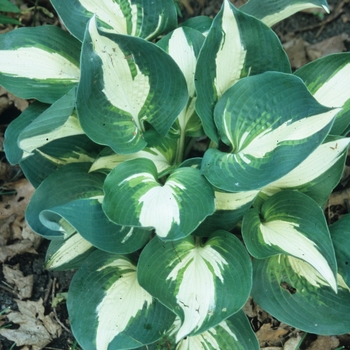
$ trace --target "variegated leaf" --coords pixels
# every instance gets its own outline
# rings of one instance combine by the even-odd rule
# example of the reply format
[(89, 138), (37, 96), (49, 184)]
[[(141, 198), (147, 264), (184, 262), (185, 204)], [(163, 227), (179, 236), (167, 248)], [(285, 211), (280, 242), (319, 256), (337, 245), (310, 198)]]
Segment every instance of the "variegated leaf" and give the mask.
[(18, 145), (24, 152), (24, 157), (30, 155), (32, 151), (45, 145), (54, 140), (74, 135), (80, 135), (84, 133), (80, 126), (79, 120), (74, 110), (76, 98), (76, 87), (69, 92), (48, 108), (21, 132), (18, 137)]
[(215, 212), (204, 220), (193, 233), (194, 235), (208, 237), (214, 230), (221, 229), (229, 231), (235, 227), (252, 204), (259, 191), (255, 191), (231, 193), (215, 190)]
[(63, 22), (70, 32), (81, 41), (83, 41), (86, 24), (93, 15), (97, 16), (99, 26), (103, 27), (103, 31), (137, 36), (150, 40), (165, 32), (173, 29), (177, 23), (176, 9), (173, 0), (164, 0), (160, 1), (146, 0), (105, 0), (101, 1), (85, 0), (51, 0), (52, 3)]
[(221, 10), (215, 18), (201, 51), (196, 69), (195, 80), (198, 97), (196, 103), (196, 110), (202, 121), (205, 132), (211, 139), (217, 142), (218, 138), (216, 127), (213, 118), (214, 106), (223, 93), (241, 78), (262, 73), (266, 71), (273, 71), (290, 72), (290, 65), (287, 57), (277, 36), (266, 26), (260, 21), (236, 9), (228, 0), (224, 0)]
[(260, 212), (254, 208), (248, 211), (243, 218), (242, 229), (242, 234), (247, 248), (251, 255), (259, 259), (263, 259), (278, 254), (287, 254), (304, 261), (306, 266), (310, 265), (311, 268), (318, 272), (327, 285), (328, 283), (334, 291), (337, 291), (336, 275), (337, 271), (337, 265), (333, 245), (325, 218), (322, 210), (312, 199), (305, 195), (296, 191), (290, 191), (286, 190), (277, 193), (268, 199), (262, 206)]
[(83, 265), (74, 276), (69, 289), (67, 304), (72, 329), (74, 336), (82, 347), (87, 350), (130, 349), (154, 342), (160, 338), (165, 330), (173, 323), (175, 315), (154, 298), (140, 286), (137, 280), (136, 267), (132, 261), (126, 256), (105, 253), (101, 251), (96, 251), (90, 255)]
[(157, 174), (157, 170), (153, 162), (148, 159), (141, 158), (132, 160), (121, 164), (110, 173), (105, 180), (104, 189), (105, 194), (103, 202), (103, 209), (110, 220), (120, 225), (150, 228), (155, 228), (157, 236), (164, 240), (178, 240), (190, 234), (201, 222), (207, 216), (214, 212), (214, 192), (211, 186), (200, 173), (198, 169), (183, 167), (177, 169), (162, 183)]
[(156, 237), (142, 250), (138, 265), (138, 278), (140, 285), (158, 299), (181, 318), (181, 326), (176, 335), (177, 342), (187, 336), (197, 335), (217, 325), (225, 319), (239, 310), (244, 304), (249, 296), (251, 285), (251, 265), (249, 257), (243, 246), (234, 235), (226, 231), (215, 231), (204, 245), (198, 237), (190, 236), (180, 241), (164, 243)]
[(5, 34), (0, 35), (0, 80), (3, 87), (18, 96), (24, 98), (34, 98), (42, 102), (48, 103), (52, 103), (70, 91), (78, 83), (80, 74), (79, 66), (80, 52), (80, 43), (64, 31), (56, 26), (41, 26), (30, 28), (20, 28)]
[(260, 195), (265, 195), (270, 196), (279, 191), (285, 189), (295, 189), (306, 194), (316, 201), (322, 207), (323, 207), (333, 189), (337, 186), (342, 176), (349, 143), (349, 138), (328, 137), (324, 143), (316, 148), (306, 159), (290, 172), (281, 178), (263, 188)]
[[(62, 221), (62, 219), (70, 225), (86, 240), (91, 244), (96, 247), (107, 252), (117, 254), (126, 254), (134, 252), (142, 248), (150, 240), (151, 231), (139, 228), (122, 226), (116, 225), (109, 221), (102, 209), (100, 201), (102, 201), (102, 183), (101, 185), (101, 196), (96, 199), (89, 198), (74, 200), (70, 202), (43, 210), (40, 214), (40, 219), (43, 224), (48, 227)], [(81, 176), (81, 181), (85, 178)]]
[(12, 121), (5, 131), (4, 140), (4, 149), (6, 153), (6, 157), (10, 164), (14, 165), (19, 163), (23, 156), (23, 150), (19, 148), (17, 141), (18, 137), (22, 131), (36, 119), (40, 115), (50, 106), (48, 104), (44, 104), (37, 101), (28, 106), (17, 118)]
[(304, 80), (307, 87), (319, 103), (329, 107), (341, 107), (342, 109), (337, 115), (335, 119), (334, 124), (330, 132), (333, 135), (346, 135), (350, 129), (350, 82), (348, 78), (350, 74), (350, 52), (345, 53), (340, 53), (327, 56), (314, 61), (296, 71), (295, 74)]
[(95, 19), (93, 17), (89, 22), (84, 40), (81, 66), (83, 72), (78, 89), (77, 106), (79, 118), (83, 129), (88, 136), (97, 143), (109, 146), (117, 153), (134, 153), (143, 149), (146, 145), (143, 135), (146, 130), (146, 122), (152, 125), (157, 132), (165, 136), (170, 129), (173, 123), (186, 104), (188, 97), (185, 79), (179, 68), (169, 55), (152, 43), (139, 38), (115, 34), (106, 34), (97, 28)]
[(183, 147), (185, 134), (190, 125), (190, 119), (193, 117), (196, 121), (197, 127), (191, 126), (191, 132), (201, 129), (201, 123), (196, 114), (195, 113), (195, 106), (196, 96), (194, 76), (197, 62), (198, 55), (204, 41), (204, 36), (197, 30), (186, 27), (181, 27), (170, 33), (159, 41), (157, 45), (164, 49), (174, 60), (180, 68), (186, 80), (189, 98), (186, 106), (177, 118), (180, 136), (179, 143), (179, 152), (183, 153)]
[(44, 180), (36, 190), (31, 199), (26, 211), (26, 220), (33, 230), (43, 236), (49, 238), (58, 237), (63, 238), (63, 233), (56, 221), (51, 221), (57, 228), (53, 230), (48, 227), (50, 223), (43, 224), (40, 219), (40, 213), (45, 210), (79, 199), (86, 198), (90, 198), (103, 195), (102, 186), (105, 176), (100, 173), (89, 174), (88, 171), (92, 163), (70, 163), (60, 168), (54, 172)]
[(53, 240), (50, 244), (46, 253), (45, 264), (45, 268), (51, 270), (55, 270), (59, 271), (75, 269), (79, 268), (82, 263), (87, 257), (95, 248), (78, 233), (74, 233), (64, 240)]
[(221, 139), (229, 148), (229, 152), (225, 152), (212, 148), (206, 151), (202, 163), (202, 172), (214, 186), (229, 192), (249, 191), (261, 188), (285, 175), (307, 158), (323, 141), (331, 128), (334, 117), (340, 109), (330, 109), (319, 104), (312, 96), (306, 88), (301, 79), (289, 74), (274, 72), (267, 72), (262, 74), (242, 79), (238, 82), (225, 93), (215, 107), (214, 117)]
[(38, 187), (44, 179), (61, 167), (69, 163), (78, 163), (93, 162), (97, 155), (100, 149), (100, 147), (93, 142), (85, 135), (73, 135), (55, 140), (33, 151), (30, 155), (20, 160), (20, 165), (23, 172), (27, 179), (31, 182), (34, 187)]
[(239, 350), (258, 350), (260, 349), (258, 341), (244, 312), (240, 310), (232, 316), (223, 321), (216, 326), (196, 336), (190, 336), (180, 341), (175, 350), (200, 350), (207, 349), (220, 350), (224, 349)]
[[(255, 302), (265, 310), (280, 321), (307, 332), (324, 335), (344, 334), (350, 329), (350, 318), (348, 317), (350, 310), (350, 286), (344, 283), (344, 280), (341, 275), (337, 274), (338, 285), (337, 286), (338, 292), (336, 294), (330, 287), (327, 281), (314, 269), (304, 261), (290, 256), (282, 255), (278, 255), (267, 259), (258, 259), (253, 261), (254, 276), (253, 283), (252, 296)], [(349, 231), (347, 235), (346, 245), (349, 246)], [(347, 261), (349, 261), (349, 251), (347, 248)]]
[(175, 160), (177, 145), (177, 138), (166, 138), (160, 137), (158, 133), (153, 130), (149, 130), (145, 135), (145, 139), (148, 145), (144, 149), (138, 152), (130, 154), (116, 154), (108, 147), (103, 149), (92, 165), (90, 171), (103, 171), (108, 172), (120, 164), (128, 160), (139, 158), (146, 158), (152, 161), (156, 166), (158, 174), (166, 173), (174, 164)]
[(329, 14), (329, 9), (328, 5), (327, 0), (277, 0), (279, 1), (271, 0), (250, 0), (242, 6), (240, 10), (259, 19), (267, 25), (271, 27), (275, 24), (290, 16), (299, 11), (310, 8), (319, 8), (323, 9)]

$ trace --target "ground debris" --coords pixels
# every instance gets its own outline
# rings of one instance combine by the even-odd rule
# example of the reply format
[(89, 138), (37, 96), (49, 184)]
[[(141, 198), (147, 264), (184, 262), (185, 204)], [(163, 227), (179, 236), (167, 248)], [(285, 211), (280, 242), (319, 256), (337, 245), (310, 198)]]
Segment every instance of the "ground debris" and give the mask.
[(19, 329), (10, 329), (6, 328), (0, 329), (0, 334), (10, 340), (15, 342), (17, 346), (26, 346), (31, 350), (41, 350), (53, 340), (59, 337), (62, 332), (61, 326), (54, 320), (53, 313), (45, 316), (44, 311), (43, 301), (41, 298), (38, 302), (30, 301), (24, 301), (16, 300), (19, 310), (19, 312), (14, 311), (7, 314), (8, 321), (19, 325)]
[(33, 275), (24, 276), (22, 272), (19, 269), (19, 264), (12, 266), (7, 265), (3, 264), (3, 272), (5, 279), (9, 285), (13, 286), (15, 291), (21, 299), (29, 299), (32, 295), (33, 286), (34, 280)]

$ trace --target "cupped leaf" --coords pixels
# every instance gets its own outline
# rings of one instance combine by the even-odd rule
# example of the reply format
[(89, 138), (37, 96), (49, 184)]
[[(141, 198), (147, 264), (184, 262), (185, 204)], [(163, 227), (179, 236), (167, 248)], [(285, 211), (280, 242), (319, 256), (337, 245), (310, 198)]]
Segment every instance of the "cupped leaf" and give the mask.
[(137, 348), (144, 344), (152, 343), (159, 339), (164, 331), (173, 323), (175, 315), (155, 299), (138, 284), (136, 272), (136, 267), (128, 257), (121, 255), (114, 255), (99, 251), (92, 253), (74, 276), (69, 289), (67, 303), (72, 331), (79, 344), (86, 350), (128, 349)]
[(337, 265), (333, 245), (325, 218), (322, 210), (312, 199), (305, 195), (296, 191), (287, 191), (280, 191), (268, 199), (262, 206), (260, 212), (254, 208), (248, 211), (243, 219), (242, 228), (242, 234), (247, 248), (251, 255), (259, 259), (261, 259), (280, 254), (288, 254), (294, 257), (302, 260), (314, 268), (333, 289), (337, 291), (336, 275), (337, 271)]
[(177, 146), (177, 139), (168, 137), (160, 137), (158, 133), (153, 130), (149, 130), (145, 135), (145, 139), (147, 142), (147, 146), (142, 150), (138, 152), (129, 154), (117, 154), (108, 147), (104, 148), (94, 162), (90, 170), (91, 171), (103, 171), (109, 173), (109, 171), (125, 161), (138, 158), (146, 158), (152, 161), (156, 166), (158, 174), (164, 173), (174, 165)]
[(318, 7), (323, 9), (329, 14), (329, 9), (328, 5), (327, 0), (281, 0), (277, 1), (273, 0), (250, 0), (242, 6), (240, 10), (255, 17), (259, 19), (263, 22), (270, 27), (288, 17), (299, 11), (310, 8)]
[[(279, 255), (266, 259), (253, 260), (254, 277), (253, 282), (252, 297), (261, 307), (280, 321), (309, 333), (328, 335), (341, 334), (347, 333), (350, 328), (350, 318), (348, 317), (350, 310), (350, 286), (343, 283), (339, 283), (339, 274), (337, 275), (338, 279), (338, 293), (335, 292), (318, 272), (305, 262), (290, 256), (283, 255)], [(347, 254), (347, 261), (349, 261), (349, 254)], [(349, 239), (347, 239), (347, 247), (349, 244)]]
[(28, 106), (17, 118), (12, 121), (5, 131), (4, 149), (6, 153), (6, 157), (10, 164), (14, 165), (19, 163), (23, 156), (23, 151), (18, 145), (17, 141), (19, 136), (21, 132), (49, 107), (49, 105), (41, 103), (37, 101)]
[(0, 80), (3, 87), (21, 98), (34, 98), (42, 102), (49, 103), (53, 103), (71, 90), (78, 83), (80, 74), (79, 66), (80, 50), (81, 44), (63, 30), (55, 26), (40, 26), (31, 28), (20, 28), (13, 31), (0, 35)]
[(89, 174), (88, 171), (92, 163), (70, 163), (58, 169), (44, 180), (36, 190), (31, 199), (26, 211), (26, 220), (33, 230), (46, 238), (63, 237), (63, 229), (58, 222), (50, 222), (53, 224), (45, 226), (40, 219), (40, 213), (44, 210), (71, 202), (78, 199), (85, 198), (89, 198), (103, 195), (102, 186), (105, 176), (100, 173)]
[(251, 276), (252, 272), (250, 259), (244, 247), (234, 235), (226, 231), (220, 230), (213, 233), (205, 244), (201, 244), (200, 239), (190, 236), (180, 241), (164, 243), (156, 237), (142, 250), (138, 265), (138, 278), (140, 285), (180, 317), (181, 321), (181, 326), (176, 335), (176, 342), (189, 335), (198, 335), (219, 324), (226, 318), (240, 310), (248, 298), (251, 286)]
[(314, 61), (306, 65), (295, 72), (296, 75), (303, 79), (303, 80), (310, 91), (319, 103), (329, 107), (341, 107), (342, 109), (337, 115), (330, 133), (334, 135), (345, 135), (349, 132), (350, 122), (350, 82), (348, 78), (350, 74), (350, 52), (345, 53), (340, 53), (327, 56)]
[(213, 185), (223, 190), (231, 192), (250, 191), (263, 187), (285, 175), (307, 158), (323, 141), (331, 128), (334, 117), (340, 109), (332, 109), (322, 106), (314, 99), (300, 79), (292, 75), (276, 72), (267, 72), (259, 75), (245, 78), (239, 81), (224, 94), (215, 107), (214, 116), (222, 141), (230, 148), (228, 153), (212, 148), (206, 151), (202, 163), (202, 172)]
[(31, 153), (34, 150), (54, 140), (74, 135), (80, 135), (84, 133), (80, 126), (78, 118), (74, 110), (76, 98), (76, 88), (73, 88), (69, 93), (65, 95), (53, 104), (39, 116), (20, 133), (18, 137), (18, 146), (25, 152), (24, 157)]
[(103, 31), (129, 35), (141, 37), (150, 40), (165, 32), (173, 29), (177, 24), (177, 18), (175, 5), (173, 0), (164, 0), (160, 1), (146, 0), (123, 0), (119, 1), (111, 0), (98, 1), (84, 0), (51, 0), (52, 4), (60, 16), (67, 29), (77, 38), (81, 41), (83, 41), (86, 25), (89, 19), (96, 14), (99, 26), (103, 27)]
[[(332, 191), (338, 184), (342, 176), (345, 162), (348, 151), (349, 139), (331, 136), (326, 139), (324, 143), (316, 148), (306, 159), (290, 172), (281, 178), (263, 188), (260, 193), (259, 197), (270, 196), (284, 189), (294, 189), (306, 194), (318, 203), (323, 208)], [(255, 207), (258, 204), (254, 203)]]
[(132, 153), (142, 150), (146, 145), (143, 135), (146, 130), (145, 122), (151, 124), (157, 132), (163, 136), (167, 134), (175, 120), (187, 102), (188, 97), (185, 79), (177, 65), (168, 54), (154, 44), (139, 38), (122, 35), (105, 33), (96, 27), (96, 19), (92, 18), (89, 23), (83, 44), (81, 68), (82, 66), (82, 75), (78, 89), (77, 106), (79, 118), (83, 129), (89, 137), (97, 143), (109, 146), (117, 153)]
[(80, 235), (78, 233), (74, 233), (66, 239), (58, 240), (53, 240), (50, 244), (46, 253), (45, 262), (45, 268), (51, 270), (61, 271), (75, 269), (79, 268), (83, 262), (95, 249), (93, 246)]
[(252, 350), (258, 350), (260, 349), (258, 341), (244, 312), (240, 310), (232, 316), (223, 321), (216, 326), (196, 336), (190, 336), (185, 339), (181, 340), (176, 349), (179, 350), (198, 350), (207, 349), (220, 350), (224, 349), (239, 350), (243, 350), (247, 349)]
[(35, 150), (20, 161), (21, 168), (24, 174), (34, 187), (38, 187), (44, 179), (61, 167), (69, 163), (78, 163), (93, 162), (97, 156), (100, 149), (100, 147), (93, 142), (85, 135), (74, 135), (72, 136), (60, 138), (49, 143)]
[[(149, 241), (151, 232), (150, 230), (132, 227), (119, 226), (109, 221), (102, 209), (100, 199), (93, 199), (87, 198), (72, 201), (68, 203), (45, 210), (40, 213), (40, 220), (44, 225), (49, 226), (55, 223), (60, 223), (62, 219), (74, 228), (81, 235), (83, 239), (87, 241), (94, 246), (109, 253), (122, 254), (126, 254), (134, 252), (140, 249)], [(102, 183), (101, 185), (101, 197), (102, 195)]]
[(119, 165), (107, 176), (104, 186), (104, 192), (103, 209), (110, 220), (120, 225), (150, 228), (155, 228), (157, 236), (164, 240), (178, 240), (190, 234), (206, 216), (212, 214), (214, 210), (214, 194), (211, 186), (200, 173), (197, 169), (186, 167), (177, 169), (168, 177), (163, 186), (159, 181), (154, 163), (148, 159), (142, 158), (129, 161)]
[(216, 127), (213, 118), (213, 111), (216, 103), (223, 93), (241, 78), (262, 73), (266, 71), (278, 71), (290, 73), (290, 65), (288, 59), (276, 34), (259, 20), (245, 14), (234, 7), (229, 0), (225, 0), (220, 11), (215, 18), (202, 48), (198, 61), (195, 77), (196, 88), (198, 96), (196, 103), (196, 110), (203, 123), (205, 133), (213, 140), (217, 142), (218, 138)]

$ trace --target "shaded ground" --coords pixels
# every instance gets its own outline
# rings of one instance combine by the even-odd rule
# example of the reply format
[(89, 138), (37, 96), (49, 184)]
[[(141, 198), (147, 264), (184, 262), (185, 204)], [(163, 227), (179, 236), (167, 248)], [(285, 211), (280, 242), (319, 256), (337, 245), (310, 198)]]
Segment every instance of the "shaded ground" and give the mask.
[[(2, 151), (2, 139), (5, 128), (27, 105), (27, 101), (18, 99), (0, 88), (0, 150), (1, 154), (0, 173), (0, 264), (0, 313), (0, 328), (6, 328), (17, 331), (10, 336), (0, 336), (0, 350), (18, 349), (27, 350), (54, 349), (62, 350), (79, 349), (69, 330), (69, 322), (63, 295), (67, 291), (73, 272), (49, 272), (44, 269), (44, 260), (48, 242), (40, 240), (38, 236), (34, 235), (24, 221), (24, 213), (25, 207), (32, 193), (32, 189), (21, 175), (19, 168), (9, 166)], [(325, 54), (343, 51), (350, 51), (350, 0), (330, 0), (331, 14), (327, 15), (314, 11), (297, 14), (273, 27), (288, 52), (293, 68), (297, 68), (306, 63)], [(261, 348), (270, 349), (295, 349), (300, 345), (301, 350), (313, 350), (350, 349), (350, 335), (335, 337), (321, 337), (310, 334), (305, 334), (276, 320), (250, 301), (245, 309), (260, 342)], [(21, 19), (22, 23), (27, 26), (49, 24), (60, 25), (58, 18), (48, 1), (37, 1), (41, 7), (36, 10), (30, 9), (36, 1), (24, 1), (20, 8), (24, 11)], [(331, 197), (326, 212), (329, 221), (334, 221), (341, 215), (349, 211), (348, 205), (350, 196), (347, 170), (343, 182)], [(183, 20), (195, 15), (206, 15), (213, 16), (219, 11), (222, 0), (182, 0)], [(6, 318), (6, 308), (19, 312), (16, 322)], [(32, 336), (25, 338), (28, 334), (26, 327), (30, 330), (36, 329)], [(0, 27), (0, 33), (9, 30), (9, 26)], [(244, 1), (234, 0), (234, 4), (239, 7)], [(49, 339), (49, 345), (42, 345), (42, 339)]]

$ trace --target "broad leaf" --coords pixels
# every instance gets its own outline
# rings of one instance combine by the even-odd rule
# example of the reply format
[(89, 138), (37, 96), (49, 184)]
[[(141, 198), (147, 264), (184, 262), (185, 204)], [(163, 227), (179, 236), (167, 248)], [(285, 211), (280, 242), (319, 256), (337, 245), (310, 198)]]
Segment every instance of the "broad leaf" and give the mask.
[[(107, 252), (126, 254), (134, 252), (140, 249), (149, 241), (151, 232), (152, 231), (133, 227), (128, 227), (116, 225), (109, 221), (102, 209), (101, 202), (97, 199), (78, 199), (62, 205), (43, 210), (40, 215), (41, 222), (48, 226), (54, 223), (60, 223), (62, 218), (78, 232), (79, 232), (83, 239), (87, 241), (94, 246)], [(102, 183), (101, 185), (101, 197), (102, 195)]]
[(285, 175), (307, 158), (323, 141), (327, 135), (332, 125), (333, 119), (339, 109), (330, 109), (319, 104), (307, 90), (301, 79), (289, 74), (274, 72), (267, 72), (262, 74), (242, 79), (226, 91), (215, 107), (214, 116), (222, 141), (230, 148), (228, 153), (212, 148), (206, 151), (202, 163), (202, 172), (213, 185), (226, 191), (235, 192), (255, 190), (265, 186)]
[(350, 52), (346, 53), (340, 53), (327, 56), (314, 61), (306, 65), (295, 72), (296, 75), (303, 79), (306, 85), (318, 102), (326, 106), (333, 107), (341, 107), (342, 109), (337, 115), (330, 133), (334, 135), (345, 135), (349, 132), (350, 124), (350, 82), (348, 78), (350, 74)]
[(156, 166), (158, 174), (165, 173), (172, 167), (175, 162), (177, 143), (177, 139), (171, 138), (160, 137), (158, 133), (153, 130), (149, 130), (145, 135), (145, 139), (147, 142), (147, 146), (142, 150), (138, 152), (129, 154), (117, 154), (108, 147), (104, 148), (94, 162), (90, 170), (91, 171), (102, 171), (108, 173), (115, 167), (128, 160), (139, 158), (146, 158), (152, 161)]
[(235, 227), (252, 204), (259, 191), (242, 192), (232, 193), (224, 192), (217, 190), (215, 192), (215, 212), (206, 218), (193, 233), (194, 235), (208, 237), (214, 230), (221, 229), (229, 231)]
[[(20, 11), (21, 10), (10, 1), (8, 0), (0, 0), (0, 11), (3, 12), (19, 13)], [(4, 23), (2, 22), (0, 22), (0, 23)]]
[[(330, 288), (328, 284), (320, 274), (308, 264), (303, 261), (290, 256), (282, 255), (260, 260), (254, 260), (253, 264), (254, 274), (252, 294), (253, 299), (265, 310), (280, 321), (309, 333), (325, 335), (343, 334), (348, 332), (350, 328), (350, 319), (348, 316), (350, 312), (350, 286), (343, 283), (343, 279), (338, 273), (338, 292), (336, 293)], [(349, 246), (349, 240), (348, 238), (345, 245)], [(347, 261), (349, 261), (349, 255), (347, 250)]]
[(258, 350), (260, 349), (258, 341), (244, 312), (241, 310), (232, 316), (223, 321), (216, 326), (196, 336), (190, 336), (185, 339), (181, 340), (176, 349), (179, 350), (198, 350), (207, 349), (220, 350), (224, 349), (239, 350)]
[(80, 50), (80, 43), (63, 30), (55, 26), (40, 26), (31, 28), (20, 28), (5, 34), (0, 35), (0, 78), (2, 86), (13, 93), (17, 96), (23, 98), (34, 98), (42, 102), (48, 103), (52, 103), (70, 91), (78, 83), (80, 74), (79, 66)]
[(50, 244), (46, 253), (45, 264), (45, 268), (51, 270), (61, 271), (75, 269), (79, 268), (84, 260), (96, 249), (78, 233), (74, 233), (64, 240), (53, 240)]
[(44, 179), (66, 164), (71, 163), (76, 163), (93, 162), (99, 152), (100, 148), (85, 135), (74, 135), (72, 136), (60, 138), (49, 143), (35, 150), (20, 161), (21, 168), (24, 174), (34, 187), (38, 187)]
[(103, 202), (103, 209), (110, 220), (120, 225), (150, 228), (155, 228), (157, 236), (165, 240), (178, 240), (190, 234), (201, 222), (207, 216), (214, 212), (214, 192), (211, 186), (200, 173), (198, 169), (187, 167), (178, 168), (161, 184), (157, 174), (157, 170), (153, 162), (148, 159), (141, 158), (128, 161), (119, 165), (107, 176), (104, 186), (105, 196)]
[(83, 71), (78, 89), (77, 106), (80, 122), (85, 133), (97, 143), (110, 146), (117, 153), (132, 153), (142, 150), (146, 145), (143, 135), (146, 130), (146, 122), (152, 125), (157, 132), (163, 136), (167, 134), (176, 118), (184, 107), (188, 98), (186, 83), (182, 73), (172, 58), (156, 45), (139, 38), (122, 35), (103, 33), (96, 25), (95, 17), (89, 21), (83, 45), (81, 66)]
[(177, 23), (176, 11), (173, 0), (163, 0), (159, 1), (147, 0), (122, 0), (118, 1), (112, 0), (97, 1), (85, 0), (52, 0), (51, 2), (62, 19), (63, 22), (70, 32), (81, 41), (83, 41), (86, 24), (93, 15), (97, 17), (99, 26), (103, 27), (104, 31), (141, 37), (150, 40), (165, 32), (174, 28)]
[(329, 10), (327, 0), (277, 0), (279, 1), (271, 0), (250, 0), (242, 6), (240, 10), (257, 18), (264, 22), (264, 23), (270, 27), (288, 17), (299, 11), (310, 8), (318, 7), (323, 9), (329, 14)]
[(180, 241), (164, 243), (156, 237), (142, 250), (138, 265), (138, 278), (140, 285), (158, 299), (181, 318), (181, 326), (176, 335), (176, 342), (189, 335), (197, 335), (219, 324), (226, 318), (240, 310), (248, 298), (251, 286), (251, 265), (249, 257), (243, 246), (234, 235), (226, 231), (216, 231), (211, 235), (206, 243), (202, 244), (199, 239), (191, 236)]
[(83, 265), (74, 276), (69, 289), (67, 304), (72, 330), (75, 337), (84, 350), (109, 349), (130, 349), (139, 347), (144, 344), (152, 343), (159, 339), (164, 331), (173, 323), (175, 315), (162, 305), (139, 285), (136, 274), (136, 267), (127, 256), (107, 254), (101, 251), (96, 251), (90, 255)]
[(76, 87), (53, 104), (39, 116), (20, 133), (18, 137), (18, 145), (24, 152), (24, 158), (34, 150), (45, 145), (52, 141), (69, 136), (85, 134), (81, 128), (79, 121), (74, 110), (76, 98)]
[(265, 187), (261, 190), (260, 197), (270, 196), (279, 191), (285, 189), (295, 189), (306, 194), (313, 199), (322, 207), (323, 207), (328, 199), (331, 192), (338, 184), (342, 176), (345, 162), (348, 152), (349, 138), (327, 137), (326, 141), (315, 149), (306, 159), (290, 172), (281, 178)]
[(287, 57), (278, 38), (274, 32), (260, 21), (236, 9), (229, 1), (225, 0), (220, 11), (215, 18), (203, 46), (199, 57), (195, 76), (196, 88), (198, 96), (195, 109), (202, 120), (205, 132), (211, 139), (217, 142), (218, 138), (216, 127), (212, 116), (215, 104), (225, 91), (241, 78), (262, 73), (266, 71), (278, 71), (290, 73), (290, 65)]
[(339, 287), (348, 289), (350, 293), (350, 271), (348, 266), (350, 259), (349, 249), (350, 233), (350, 215), (346, 214), (340, 218), (337, 222), (330, 226), (330, 231), (336, 254), (338, 265), (338, 283)]
[(10, 123), (5, 132), (4, 149), (6, 153), (6, 157), (10, 164), (14, 165), (19, 163), (23, 156), (23, 150), (19, 148), (17, 141), (18, 137), (23, 130), (30, 124), (50, 106), (39, 102), (34, 102), (27, 107), (17, 118)]
[(164, 49), (174, 60), (181, 70), (186, 80), (189, 98), (186, 106), (177, 118), (181, 136), (180, 141), (184, 142), (181, 137), (184, 137), (190, 121), (191, 117), (196, 117), (198, 121), (197, 129), (201, 129), (201, 125), (200, 121), (195, 113), (195, 103), (196, 99), (195, 82), (194, 76), (197, 62), (198, 55), (204, 41), (204, 36), (198, 31), (187, 27), (183, 27), (175, 30), (160, 40), (157, 45)]
[(337, 291), (336, 277), (337, 267), (333, 245), (324, 215), (322, 210), (312, 199), (305, 195), (296, 191), (281, 191), (269, 198), (262, 206), (260, 212), (254, 208), (248, 211), (243, 219), (242, 228), (242, 234), (248, 250), (252, 256), (261, 259), (280, 254), (288, 254), (294, 257), (302, 260), (311, 265), (334, 290)]
[[(63, 237), (63, 229), (58, 222), (54, 221), (42, 223), (40, 219), (40, 213), (44, 210), (71, 202), (78, 199), (86, 198), (90, 198), (103, 195), (102, 186), (105, 176), (99, 173), (88, 174), (87, 172), (92, 163), (70, 163), (60, 168), (44, 180), (36, 190), (31, 199), (26, 211), (26, 220), (33, 230), (43, 236), (48, 238), (57, 237)], [(81, 216), (79, 219), (84, 220)]]

